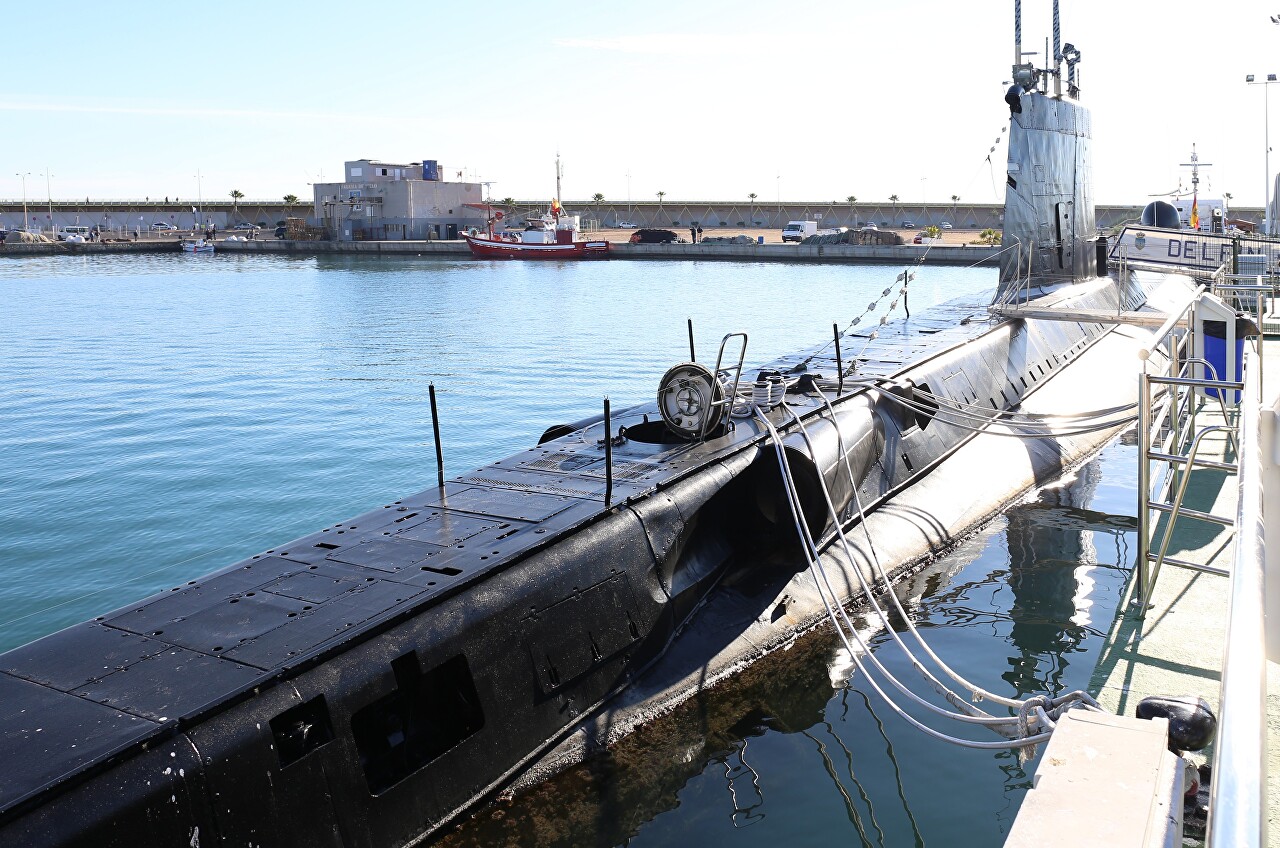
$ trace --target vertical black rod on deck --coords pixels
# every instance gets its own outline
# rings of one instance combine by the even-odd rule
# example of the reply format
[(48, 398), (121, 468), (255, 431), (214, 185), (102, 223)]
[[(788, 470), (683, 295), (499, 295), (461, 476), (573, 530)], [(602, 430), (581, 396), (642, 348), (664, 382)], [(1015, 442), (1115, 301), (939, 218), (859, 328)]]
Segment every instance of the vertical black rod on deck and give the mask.
[(697, 362), (696, 357), (694, 341), (694, 335), (692, 319), (687, 319), (690, 356), (690, 362)]
[(902, 292), (903, 305), (906, 318), (910, 318), (910, 314), (908, 302), (908, 298), (909, 280), (904, 286)]
[(444, 488), (445, 482), (441, 440), (439, 426), (436, 396), (434, 383), (429, 383), (429, 395), (438, 474), (438, 484), (440, 488)]
[(612, 475), (612, 448), (610, 398), (604, 397), (604, 416), (606, 475), (606, 487), (604, 499), (606, 506), (610, 505), (613, 484)]
[(838, 372), (838, 394), (843, 394), (843, 389), (844, 370), (842, 363), (839, 326), (833, 322), (833, 329), (835, 349), (836, 360)]

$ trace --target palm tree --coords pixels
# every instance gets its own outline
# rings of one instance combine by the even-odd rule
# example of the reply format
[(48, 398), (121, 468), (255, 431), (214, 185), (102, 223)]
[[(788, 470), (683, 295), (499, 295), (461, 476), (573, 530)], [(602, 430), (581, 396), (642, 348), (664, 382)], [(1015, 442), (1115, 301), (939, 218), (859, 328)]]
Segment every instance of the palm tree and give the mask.
[(296, 195), (290, 194), (286, 194), (283, 198), (284, 203), (291, 206), (295, 205), (299, 203), (299, 199)]
[(662, 202), (666, 192), (664, 191), (659, 191), (656, 193), (659, 202), (658, 217), (661, 218), (663, 214)]
[(595, 193), (592, 198), (596, 205), (597, 220), (599, 220), (600, 214), (599, 206), (601, 202), (605, 199), (603, 193)]
[(851, 214), (851, 221), (853, 222), (853, 226), (857, 226), (857, 221), (856, 217), (855, 206), (857, 199), (855, 195), (849, 195), (846, 199), (850, 206)]
[(500, 201), (500, 205), (507, 207), (513, 213), (516, 203), (515, 199), (511, 197), (505, 197)]
[(237, 189), (233, 189), (229, 194), (233, 201), (233, 212), (232, 219), (238, 219), (239, 215), (238, 212), (238, 201), (244, 197), (245, 195)]
[(749, 216), (752, 220), (752, 223), (754, 223), (755, 202), (758, 196), (757, 193), (752, 192), (748, 195), (750, 202)]

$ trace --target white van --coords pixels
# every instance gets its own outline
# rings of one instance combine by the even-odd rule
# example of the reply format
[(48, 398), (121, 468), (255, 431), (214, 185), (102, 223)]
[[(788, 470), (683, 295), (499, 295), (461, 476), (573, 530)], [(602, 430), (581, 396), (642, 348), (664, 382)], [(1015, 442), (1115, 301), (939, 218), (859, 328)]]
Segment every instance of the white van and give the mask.
[(789, 221), (782, 231), (782, 241), (785, 242), (791, 241), (800, 242), (807, 237), (817, 233), (817, 221)]
[(88, 241), (91, 230), (90, 226), (84, 226), (74, 225), (72, 226), (66, 226), (57, 233), (57, 240), (62, 241), (71, 236), (78, 236)]

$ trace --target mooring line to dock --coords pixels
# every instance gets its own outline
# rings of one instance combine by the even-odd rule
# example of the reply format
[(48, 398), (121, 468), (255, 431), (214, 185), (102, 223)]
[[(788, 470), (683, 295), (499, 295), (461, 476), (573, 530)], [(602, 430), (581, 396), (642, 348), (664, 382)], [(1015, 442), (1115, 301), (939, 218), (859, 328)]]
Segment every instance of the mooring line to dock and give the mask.
[[(886, 669), (850, 622), (820, 563), (820, 554), (804, 521), (790, 467), (778, 432), (762, 411), (758, 411), (758, 417), (771, 434), (777, 455), (789, 506), (820, 596), (828, 616), (858, 669), (884, 702), (903, 719), (926, 735), (965, 747), (984, 749), (1001, 749), (1038, 744), (1049, 739), (1050, 731), (1023, 738), (1000, 741), (978, 741), (952, 736), (922, 723), (904, 710), (885, 691), (864, 662), (864, 656), (897, 688), (910, 698), (934, 712), (955, 720), (994, 726), (1016, 724), (1017, 717), (994, 717), (973, 706), (960, 703), (980, 715), (955, 713), (928, 702), (907, 687)], [(849, 638), (850, 633), (858, 644), (856, 650)], [(848, 633), (841, 623), (842, 617), (848, 628)], [(918, 661), (913, 661), (918, 670), (922, 668)], [(874, 598), (868, 593), (869, 600), (875, 605)], [(856, 572), (856, 563), (850, 562)]]
[[(994, 716), (962, 698), (931, 672), (915, 655), (898, 634), (875, 597), (874, 586), (863, 575), (820, 471), (818, 484), (849, 567), (853, 569), (870, 604), (887, 631), (909, 661), (939, 695), (962, 712), (955, 712), (924, 700), (886, 668), (852, 624), (821, 561), (820, 552), (803, 517), (795, 481), (778, 431), (758, 404), (753, 411), (771, 435), (793, 519), (827, 615), (858, 669), (893, 710), (926, 735), (966, 747), (996, 749), (1011, 747), (1031, 748), (1048, 738), (1062, 714), (1070, 708), (1101, 709), (1087, 693), (1075, 691), (1055, 697), (1047, 694), (1021, 700), (1004, 697), (973, 684), (954, 671), (927, 645), (902, 606), (883, 567), (866, 524), (865, 512), (830, 399), (818, 389), (837, 431), (837, 446), (851, 481), (851, 487), (870, 552), (870, 559), (897, 611), (922, 649), (951, 679), (970, 690), (972, 701), (988, 700), (1019, 711), (1016, 716)], [(904, 711), (870, 674), (864, 656), (901, 693), (933, 713), (957, 721), (987, 726), (1010, 735), (1009, 725), (1017, 726), (1016, 737), (1006, 741), (986, 742), (952, 736), (925, 725)], [(817, 453), (801, 417), (784, 402), (780, 404), (795, 421), (811, 458), (817, 461)], [(1033, 726), (1041, 732), (1032, 733)]]

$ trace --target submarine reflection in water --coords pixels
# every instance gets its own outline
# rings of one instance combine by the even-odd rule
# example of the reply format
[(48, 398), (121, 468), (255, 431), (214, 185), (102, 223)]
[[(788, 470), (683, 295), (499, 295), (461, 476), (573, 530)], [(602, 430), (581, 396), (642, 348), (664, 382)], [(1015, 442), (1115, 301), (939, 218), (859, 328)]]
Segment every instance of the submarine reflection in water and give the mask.
[[(940, 838), (952, 845), (996, 845), (1029, 782), (1033, 765), (1022, 766), (1011, 752), (954, 751), (904, 725), (851, 672), (852, 664), (833, 634), (825, 628), (758, 662), (730, 683), (701, 694), (578, 766), (488, 807), (442, 836), (439, 845), (456, 846), (535, 843), (545, 845), (771, 844), (782, 838), (822, 837), (862, 846), (923, 845)], [(1007, 663), (1008, 694), (1083, 686), (1101, 643), (1097, 625), (1109, 621), (1123, 585), (1123, 572), (1099, 560), (1099, 551), (1125, 566), (1134, 519), (1090, 509), (1101, 476), (1095, 460), (1063, 484), (1042, 490), (1034, 501), (1018, 505), (969, 543), (900, 584), (914, 597), (908, 604), (925, 636), (945, 660), (967, 661), (981, 680), (990, 680)], [(905, 681), (913, 681), (899, 651), (882, 632), (871, 640), (881, 660)], [(868, 637), (877, 628), (865, 617), (857, 623)], [(993, 820), (991, 797), (1007, 799)], [(961, 832), (972, 835), (958, 841), (945, 839)], [(1083, 659), (1068, 664), (1068, 652)]]
[[(1009, 587), (1012, 593), (1009, 640), (1019, 653), (1009, 658), (1009, 668), (1003, 675), (1017, 697), (1043, 693), (1057, 694), (1068, 689), (1065, 678), (1069, 655), (1078, 653), (1085, 638), (1100, 635), (1094, 608), (1095, 571), (1100, 567), (1127, 566), (1126, 532), (1135, 528), (1132, 518), (1104, 514), (1089, 509), (1102, 472), (1097, 463), (1089, 463), (1062, 484), (1042, 490), (1035, 501), (1015, 507), (1007, 513), (1006, 537), (1009, 556)], [(1097, 541), (1109, 537), (1114, 544), (1114, 563), (1100, 563)], [(1110, 614), (1103, 615), (1101, 626), (1105, 629)]]

